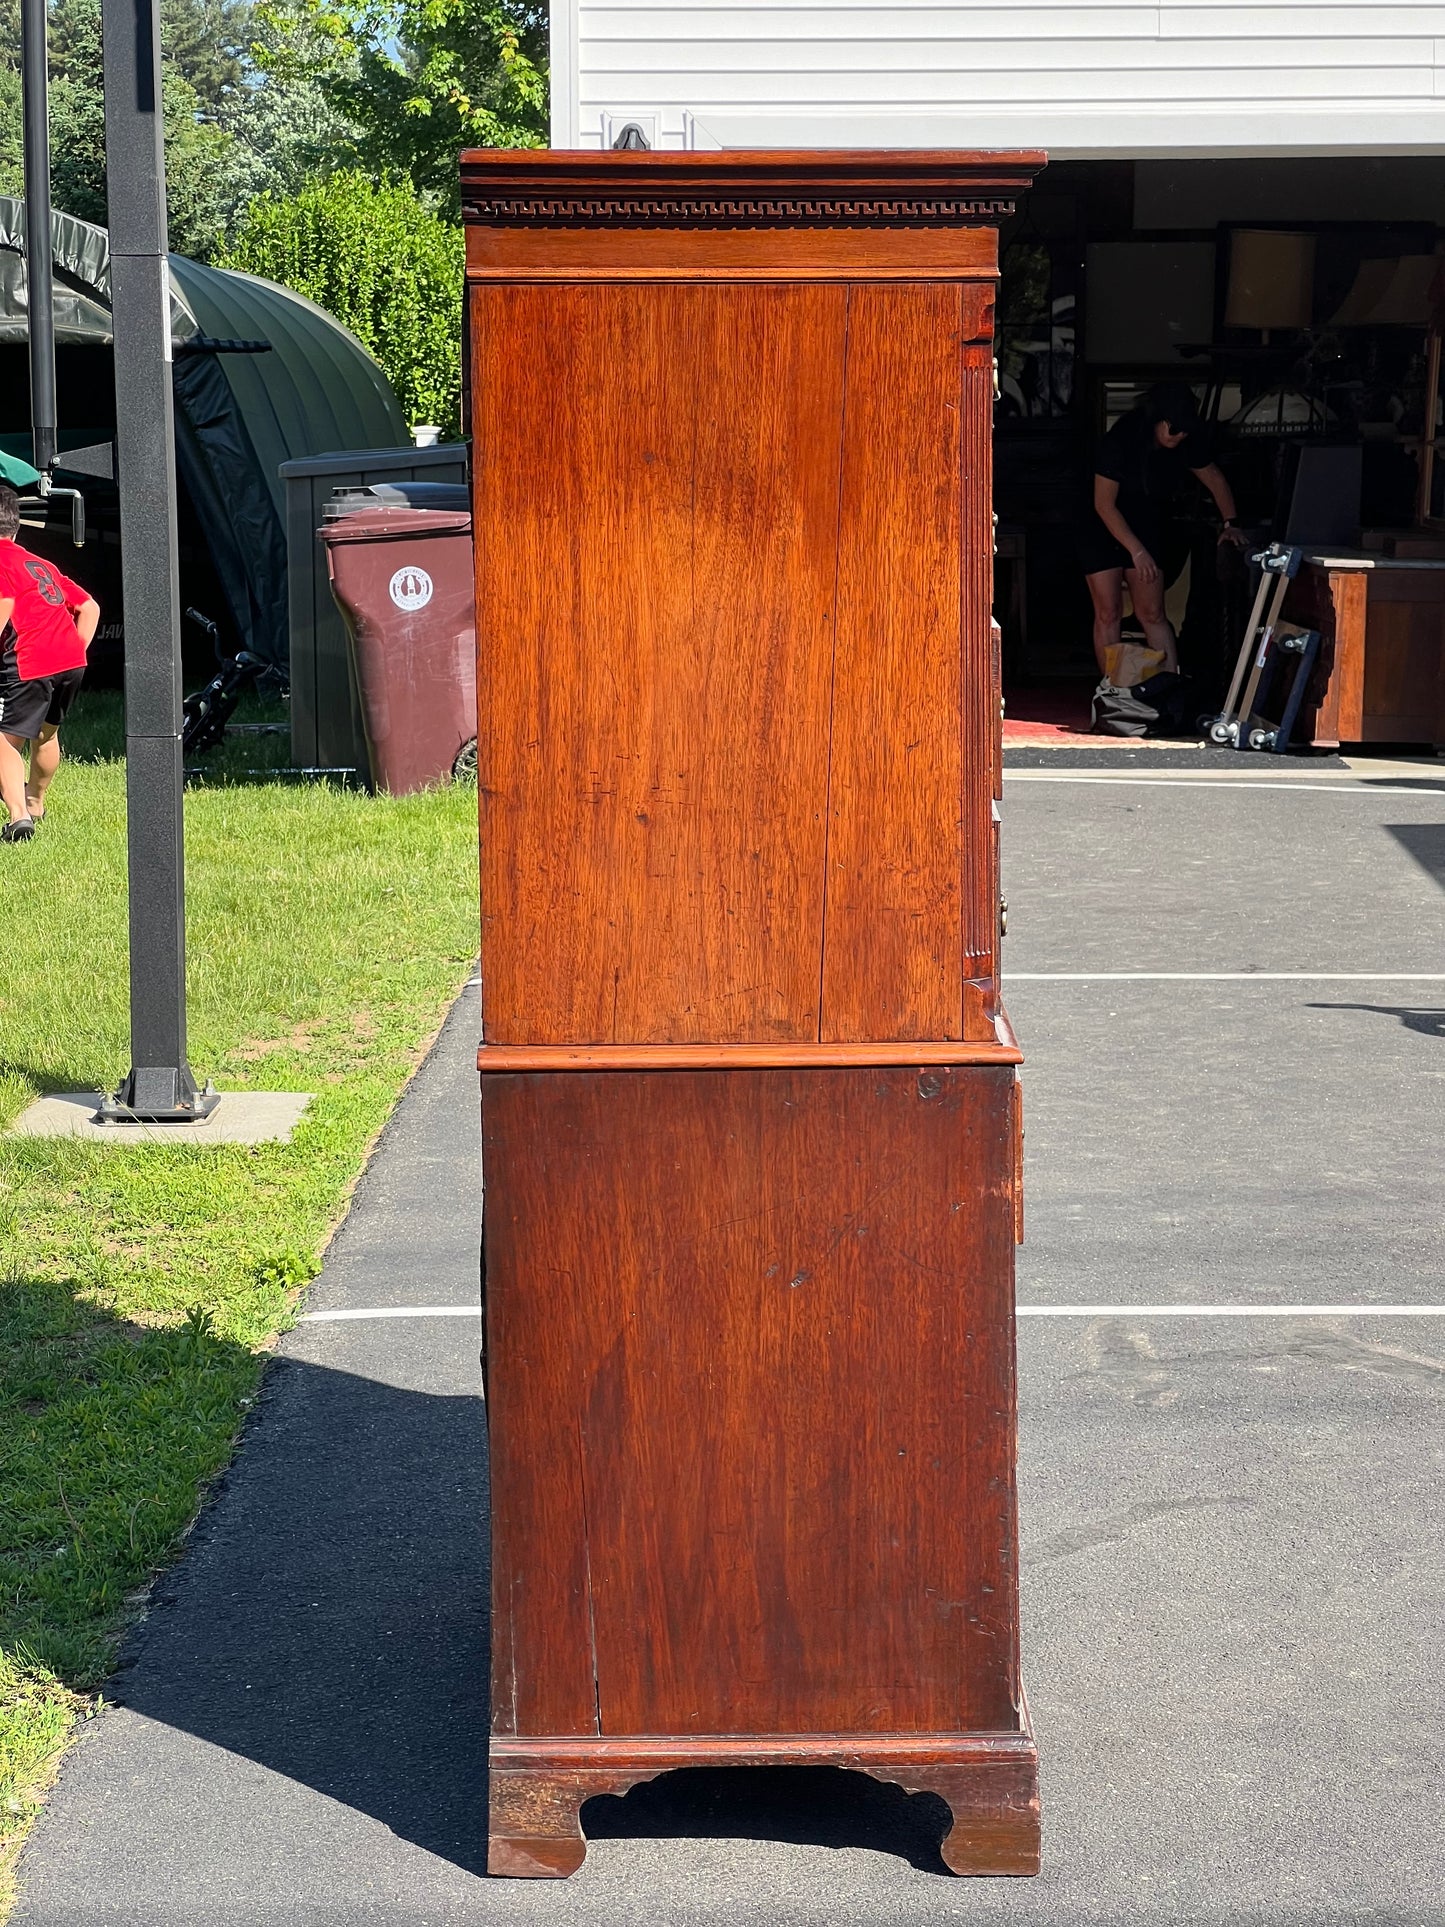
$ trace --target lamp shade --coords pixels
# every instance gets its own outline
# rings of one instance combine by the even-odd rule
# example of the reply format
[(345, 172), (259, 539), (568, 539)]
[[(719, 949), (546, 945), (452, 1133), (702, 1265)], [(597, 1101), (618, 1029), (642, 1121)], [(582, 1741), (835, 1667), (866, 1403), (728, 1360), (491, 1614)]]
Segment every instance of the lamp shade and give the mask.
[(1441, 264), (1432, 253), (1384, 259), (1368, 259), (1360, 262), (1353, 285), (1330, 325), (1426, 326), (1432, 315), (1432, 288)]
[(1280, 438), (1305, 437), (1323, 431), (1331, 424), (1333, 417), (1322, 403), (1295, 389), (1276, 386), (1253, 398), (1230, 417), (1230, 428), (1238, 435)]
[(1311, 322), (1316, 238), (1311, 234), (1238, 228), (1231, 235), (1229, 274), (1224, 320), (1225, 326), (1263, 330), (1307, 328)]

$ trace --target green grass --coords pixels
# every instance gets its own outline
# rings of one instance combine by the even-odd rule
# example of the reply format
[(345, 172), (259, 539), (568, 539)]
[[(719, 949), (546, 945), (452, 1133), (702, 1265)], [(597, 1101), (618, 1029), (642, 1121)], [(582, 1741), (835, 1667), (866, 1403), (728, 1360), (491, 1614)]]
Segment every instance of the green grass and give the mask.
[[(285, 776), (291, 765), (289, 708), (285, 698), (243, 695), (222, 743), (202, 756), (187, 758), (187, 784), (246, 783)], [(84, 762), (119, 760), (124, 754), (124, 716), (118, 694), (88, 692), (69, 715), (63, 733), (66, 756)], [(203, 680), (197, 672), (187, 675), (188, 688)]]
[[(209, 761), (210, 781), (187, 792), (190, 1057), (223, 1088), (307, 1090), (317, 1095), (289, 1146), (120, 1146), (0, 1137), (0, 1918), (5, 1912), (6, 1873), (67, 1730), (91, 1704), (151, 1577), (173, 1557), (207, 1484), (227, 1463), (259, 1379), (266, 1345), (287, 1322), (380, 1127), (467, 971), (476, 943), (475, 794), (456, 789), (391, 800), (324, 785), (236, 780), (262, 745), (285, 761), (285, 739), (239, 737)], [(91, 760), (68, 760), (54, 788), (48, 821), (31, 845), (0, 846), (0, 1129), (43, 1090), (112, 1088), (128, 1064), (123, 765), (108, 755), (120, 738), (117, 700), (87, 697), (63, 737)]]

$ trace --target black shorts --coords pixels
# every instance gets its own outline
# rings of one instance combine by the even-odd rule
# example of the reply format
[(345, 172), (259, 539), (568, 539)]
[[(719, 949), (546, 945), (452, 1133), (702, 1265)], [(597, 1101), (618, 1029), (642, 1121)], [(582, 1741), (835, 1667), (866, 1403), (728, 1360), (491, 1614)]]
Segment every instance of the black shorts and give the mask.
[(30, 741), (37, 741), (47, 727), (59, 727), (81, 686), (85, 671), (79, 667), (47, 677), (26, 680), (19, 677), (15, 653), (12, 649), (0, 653), (0, 731), (9, 736)]
[[(1087, 576), (1115, 569), (1128, 570), (1134, 567), (1132, 556), (1110, 532), (1096, 512), (1089, 512), (1080, 518), (1075, 530), (1076, 555), (1082, 573)], [(1165, 540), (1165, 531), (1161, 522), (1154, 520), (1147, 521), (1136, 514), (1131, 525), (1142, 544), (1162, 567), (1161, 551)]]

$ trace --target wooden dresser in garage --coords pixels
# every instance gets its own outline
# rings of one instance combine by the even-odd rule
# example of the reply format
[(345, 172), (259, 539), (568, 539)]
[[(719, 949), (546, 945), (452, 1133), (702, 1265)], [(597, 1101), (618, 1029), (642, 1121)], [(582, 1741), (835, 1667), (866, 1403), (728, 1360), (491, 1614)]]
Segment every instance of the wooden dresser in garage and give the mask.
[(999, 1002), (999, 675), (990, 621), (992, 341), (997, 225), (1043, 156), (958, 153), (486, 153), (463, 157), (479, 649), (486, 1353), (494, 1512), (491, 1870), (564, 1875), (582, 1862), (581, 1802), (679, 1766), (807, 1763), (846, 1766), (944, 1796), (954, 1815), (944, 1855), (957, 1872), (1030, 1873), (1038, 1866), (1037, 1764), (1019, 1674), (1013, 1274), (1021, 1136), (1016, 1047)]
[(1323, 648), (1311, 737), (1317, 747), (1335, 747), (1341, 744), (1445, 744), (1445, 559), (1357, 554), (1308, 555), (1285, 604), (1286, 617), (1321, 631)]

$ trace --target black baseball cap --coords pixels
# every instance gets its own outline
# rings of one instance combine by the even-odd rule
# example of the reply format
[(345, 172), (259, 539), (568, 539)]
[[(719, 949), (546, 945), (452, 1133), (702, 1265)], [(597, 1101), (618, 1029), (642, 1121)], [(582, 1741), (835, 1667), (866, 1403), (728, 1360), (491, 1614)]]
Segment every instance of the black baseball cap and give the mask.
[(1189, 385), (1180, 381), (1157, 383), (1148, 390), (1145, 399), (1148, 418), (1154, 422), (1166, 422), (1174, 433), (1193, 433), (1202, 426), (1197, 400)]

